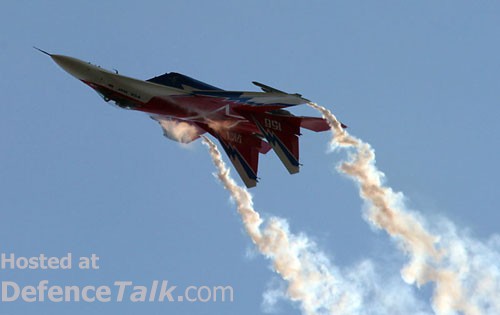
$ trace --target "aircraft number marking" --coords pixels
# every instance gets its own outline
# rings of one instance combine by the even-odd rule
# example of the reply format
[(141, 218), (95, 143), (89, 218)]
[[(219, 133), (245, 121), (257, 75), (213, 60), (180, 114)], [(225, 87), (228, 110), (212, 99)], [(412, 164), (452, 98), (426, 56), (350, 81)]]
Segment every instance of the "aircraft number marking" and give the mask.
[(118, 91), (126, 95), (130, 94), (129, 93), (128, 91), (120, 87), (119, 86)]
[(242, 135), (238, 133), (231, 132), (227, 132), (227, 138), (230, 142), (242, 144), (243, 143), (242, 139)]
[[(139, 99), (141, 99), (141, 96), (139, 94), (132, 92), (130, 92), (123, 88), (119, 87), (116, 89), (121, 93), (128, 96), (129, 95), (134, 98)], [(109, 84), (107, 85), (113, 88), (115, 87), (111, 84)]]
[(266, 118), (264, 118), (264, 126), (267, 128), (279, 131), (282, 131), (281, 123), (278, 121)]

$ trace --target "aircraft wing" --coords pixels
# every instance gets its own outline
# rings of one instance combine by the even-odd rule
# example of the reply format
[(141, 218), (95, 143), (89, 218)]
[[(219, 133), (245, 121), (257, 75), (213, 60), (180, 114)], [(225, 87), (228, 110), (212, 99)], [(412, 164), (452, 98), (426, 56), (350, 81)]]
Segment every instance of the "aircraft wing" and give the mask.
[(290, 94), (274, 92), (254, 92), (232, 91), (192, 91), (193, 95), (217, 98), (218, 99), (223, 99), (225, 103), (234, 105), (235, 110), (236, 109), (241, 106), (250, 106), (257, 111), (267, 111), (306, 103), (309, 101), (296, 94)]

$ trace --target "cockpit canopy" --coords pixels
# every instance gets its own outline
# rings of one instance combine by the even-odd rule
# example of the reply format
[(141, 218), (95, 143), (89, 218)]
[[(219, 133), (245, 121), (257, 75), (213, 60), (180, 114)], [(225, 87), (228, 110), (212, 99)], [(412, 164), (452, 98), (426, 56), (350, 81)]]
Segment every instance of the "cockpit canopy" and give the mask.
[(216, 87), (203, 82), (197, 80), (182, 74), (173, 72), (171, 72), (146, 80), (149, 82), (172, 87), (180, 89), (184, 89), (184, 86), (189, 86), (196, 90), (214, 90), (221, 91), (222, 89)]

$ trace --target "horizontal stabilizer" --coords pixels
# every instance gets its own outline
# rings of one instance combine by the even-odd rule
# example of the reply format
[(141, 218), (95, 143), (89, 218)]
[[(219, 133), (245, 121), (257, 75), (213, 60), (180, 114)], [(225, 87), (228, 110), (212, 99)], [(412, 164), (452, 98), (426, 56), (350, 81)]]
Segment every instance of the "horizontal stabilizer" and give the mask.
[[(302, 116), (301, 127), (317, 132), (326, 131), (330, 129), (330, 127), (328, 123), (325, 119), (317, 117), (308, 117)], [(342, 128), (345, 129), (348, 127), (342, 123), (340, 123)]]
[(317, 117), (301, 117), (301, 127), (317, 132), (326, 131), (330, 129), (330, 127), (328, 123), (325, 119)]

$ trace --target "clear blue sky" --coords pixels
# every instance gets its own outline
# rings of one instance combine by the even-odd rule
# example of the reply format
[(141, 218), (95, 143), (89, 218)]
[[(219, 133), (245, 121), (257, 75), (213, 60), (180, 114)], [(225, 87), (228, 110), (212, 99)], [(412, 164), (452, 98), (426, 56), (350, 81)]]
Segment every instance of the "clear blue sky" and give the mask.
[[(146, 79), (170, 71), (181, 72), (220, 87), (233, 90), (255, 90), (250, 81), (256, 80), (286, 91), (298, 93), (332, 110), (348, 126), (351, 133), (369, 142), (376, 149), (378, 167), (386, 173), (389, 185), (407, 195), (409, 206), (429, 217), (444, 215), (482, 241), (498, 232), (500, 219), (498, 208), (500, 89), (500, 3), (492, 1), (447, 1), (157, 1), (135, 2), (3, 1), (0, 13), (0, 85), (2, 96), (0, 132), (0, 251), (28, 257), (44, 253), (51, 256), (99, 254), (101, 261), (99, 271), (0, 271), (0, 279), (35, 285), (42, 279), (61, 284), (109, 284), (116, 280), (129, 280), (142, 284), (163, 278), (181, 285), (232, 285), (236, 296), (233, 303), (190, 304), (74, 303), (22, 303), (0, 304), (1, 314), (89, 314), (262, 314), (262, 294), (276, 277), (267, 261), (259, 255), (247, 255), (254, 250), (226, 193), (212, 175), (214, 168), (205, 148), (199, 142), (187, 149), (163, 137), (159, 126), (142, 113), (120, 110), (104, 103), (94, 92), (62, 71), (50, 59), (30, 48), (34, 45), (54, 53), (70, 55), (134, 77)], [(397, 276), (405, 259), (385, 234), (374, 230), (362, 219), (362, 204), (354, 184), (333, 169), (344, 154), (325, 154), (329, 135), (305, 131), (301, 139), (302, 172), (291, 177), (273, 153), (261, 157), (259, 186), (252, 190), (256, 208), (266, 216), (275, 215), (288, 219), (292, 232), (304, 232), (342, 268), (368, 258), (387, 268), (379, 272)], [(280, 302), (276, 310), (277, 314), (300, 314), (295, 304)], [(310, 108), (297, 108), (295, 112), (318, 115)], [(427, 302), (426, 287), (418, 294)]]

